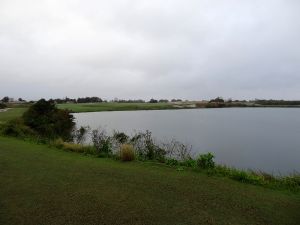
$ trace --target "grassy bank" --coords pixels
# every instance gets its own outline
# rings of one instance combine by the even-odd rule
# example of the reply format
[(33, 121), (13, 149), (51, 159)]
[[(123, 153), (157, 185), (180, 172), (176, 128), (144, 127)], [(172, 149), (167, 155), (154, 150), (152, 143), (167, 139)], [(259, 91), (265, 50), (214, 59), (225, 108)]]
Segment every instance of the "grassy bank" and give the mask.
[(121, 111), (142, 110), (156, 110), (171, 109), (175, 109), (174, 105), (170, 103), (83, 103), (75, 104), (69, 103), (71, 104), (58, 104), (58, 108), (63, 109), (68, 109), (72, 111), (73, 112), (89, 112), (108, 111)]
[(297, 224), (300, 220), (299, 210), (300, 206), (300, 194), (267, 189), (260, 187), (239, 183), (226, 178), (212, 177), (190, 171), (178, 171), (158, 164), (133, 162), (125, 163), (108, 159), (101, 159), (63, 151), (10, 138), (0, 137), (0, 224)]
[(19, 117), (25, 112), (27, 108), (10, 108), (8, 109), (6, 110), (8, 111), (0, 112), (0, 124)]

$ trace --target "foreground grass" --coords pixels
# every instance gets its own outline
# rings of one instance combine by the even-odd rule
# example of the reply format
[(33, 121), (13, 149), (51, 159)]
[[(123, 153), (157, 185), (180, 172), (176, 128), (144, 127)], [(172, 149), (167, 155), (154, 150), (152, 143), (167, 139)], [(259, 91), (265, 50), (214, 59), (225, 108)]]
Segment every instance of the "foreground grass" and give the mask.
[(72, 111), (73, 112), (88, 112), (109, 111), (121, 111), (140, 110), (156, 110), (169, 109), (173, 109), (175, 108), (173, 104), (169, 103), (81, 103), (77, 104), (71, 103), (67, 103), (69, 104), (58, 104), (58, 108), (63, 109), (68, 109)]
[(13, 119), (20, 117), (27, 109), (28, 108), (9, 108), (8, 110), (4, 112), (0, 112), (0, 124), (10, 120)]
[(224, 178), (216, 178), (189, 171), (177, 171), (173, 169), (152, 163), (140, 163), (136, 162), (124, 163), (107, 159), (96, 158), (63, 151), (10, 138), (0, 137), (0, 224), (141, 224), (299, 224), (300, 218), (300, 198), (299, 194), (277, 191), (240, 183)]

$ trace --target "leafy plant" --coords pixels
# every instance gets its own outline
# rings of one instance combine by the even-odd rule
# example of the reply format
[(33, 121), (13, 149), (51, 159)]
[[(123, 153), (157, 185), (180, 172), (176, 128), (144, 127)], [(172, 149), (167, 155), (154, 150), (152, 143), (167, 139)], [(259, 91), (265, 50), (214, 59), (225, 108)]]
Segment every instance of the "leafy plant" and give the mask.
[(53, 101), (46, 101), (45, 99), (41, 99), (29, 108), (23, 115), (23, 119), (25, 124), (35, 131), (40, 135), (47, 138), (52, 139), (60, 137), (65, 140), (71, 140), (71, 133), (75, 124), (73, 115), (68, 112), (70, 111), (58, 109)]
[(180, 162), (180, 165), (187, 167), (196, 168), (197, 166), (197, 161), (192, 159), (190, 159)]
[(210, 153), (204, 154), (199, 155), (198, 160), (197, 158), (197, 163), (198, 167), (202, 168), (203, 169), (207, 169), (216, 167), (215, 166), (215, 161), (214, 163), (213, 158), (215, 157), (212, 153), (208, 152)]
[(167, 159), (166, 162), (167, 165), (172, 166), (178, 166), (179, 164), (178, 160), (174, 159)]
[(9, 121), (1, 126), (1, 133), (4, 135), (16, 137), (23, 138), (31, 136), (33, 136), (36, 134), (30, 127), (26, 126), (21, 118), (17, 118)]
[(124, 144), (129, 140), (129, 136), (127, 135), (123, 132), (115, 131), (113, 135), (113, 138), (119, 142), (120, 144)]
[(166, 152), (166, 151), (155, 143), (151, 132), (147, 130), (146, 131), (145, 133), (141, 132), (137, 134), (136, 134), (130, 139), (130, 143), (133, 145), (137, 152), (139, 158), (143, 160), (157, 160), (163, 162), (165, 158)]
[(191, 153), (192, 147), (192, 146), (187, 145), (180, 142), (176, 140), (173, 139), (170, 141), (162, 143), (162, 147), (165, 151), (165, 154), (170, 158), (175, 158), (179, 160), (184, 161), (192, 159)]
[(73, 135), (73, 140), (74, 140), (76, 144), (83, 144), (85, 142), (86, 138), (86, 136), (88, 132), (91, 129), (88, 127), (84, 127), (82, 125), (79, 129), (75, 129), (73, 132), (72, 137)]
[(112, 146), (111, 137), (106, 134), (105, 130), (101, 130), (97, 129), (92, 131), (92, 141), (95, 148), (98, 156), (107, 156), (112, 154)]

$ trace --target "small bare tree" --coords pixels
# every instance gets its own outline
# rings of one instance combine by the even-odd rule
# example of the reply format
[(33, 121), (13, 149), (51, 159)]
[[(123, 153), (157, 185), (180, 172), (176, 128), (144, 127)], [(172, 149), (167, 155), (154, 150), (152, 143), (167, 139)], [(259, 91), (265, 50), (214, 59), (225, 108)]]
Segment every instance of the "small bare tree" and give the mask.
[(85, 127), (82, 126), (78, 129), (76, 129), (74, 130), (72, 136), (73, 134), (73, 139), (76, 144), (81, 144), (85, 143), (86, 139), (86, 137), (89, 131), (90, 131), (90, 127), (89, 126)]

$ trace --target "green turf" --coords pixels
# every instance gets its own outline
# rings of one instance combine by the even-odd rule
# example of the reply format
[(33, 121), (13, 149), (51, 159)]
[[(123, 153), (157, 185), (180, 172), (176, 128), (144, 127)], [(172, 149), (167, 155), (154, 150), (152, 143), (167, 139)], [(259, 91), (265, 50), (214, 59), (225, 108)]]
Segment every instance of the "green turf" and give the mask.
[(300, 218), (300, 198), (299, 194), (272, 190), (237, 182), (224, 178), (209, 177), (205, 175), (190, 171), (178, 171), (159, 164), (134, 162), (124, 163), (108, 159), (101, 159), (63, 151), (10, 138), (0, 137), (0, 224), (56, 224), (162, 224), (286, 224), (299, 224)]
[(58, 108), (64, 109), (68, 109), (74, 112), (85, 112), (106, 111), (120, 111), (139, 110), (153, 110), (170, 109), (174, 109), (174, 105), (170, 103), (82, 103), (76, 104), (70, 103), (68, 104), (58, 104)]
[(2, 123), (15, 118), (19, 117), (25, 112), (27, 108), (12, 108), (8, 109), (8, 110), (4, 112), (0, 112), (0, 123)]

